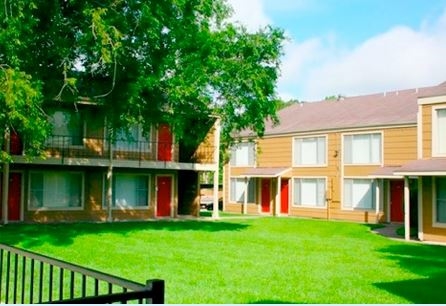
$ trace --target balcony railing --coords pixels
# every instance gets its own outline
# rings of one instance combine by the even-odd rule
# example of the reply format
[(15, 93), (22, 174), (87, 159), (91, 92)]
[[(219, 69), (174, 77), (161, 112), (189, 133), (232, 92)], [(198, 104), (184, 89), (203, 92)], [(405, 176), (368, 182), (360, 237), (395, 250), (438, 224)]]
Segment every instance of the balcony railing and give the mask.
[(110, 143), (108, 139), (99, 137), (91, 137), (61, 136), (53, 135), (48, 138), (45, 144), (46, 147), (45, 154), (48, 157), (64, 159), (71, 158), (104, 159), (141, 161), (154, 161), (194, 163), (213, 163), (214, 146), (200, 144), (196, 150), (185, 156), (185, 154), (179, 154), (177, 144), (152, 141), (138, 141), (134, 140), (116, 141)]
[(90, 269), (6, 245), (0, 244), (0, 304), (6, 304), (63, 303), (75, 304), (124, 303), (131, 301), (142, 303), (164, 304), (164, 280), (149, 280), (145, 285)]

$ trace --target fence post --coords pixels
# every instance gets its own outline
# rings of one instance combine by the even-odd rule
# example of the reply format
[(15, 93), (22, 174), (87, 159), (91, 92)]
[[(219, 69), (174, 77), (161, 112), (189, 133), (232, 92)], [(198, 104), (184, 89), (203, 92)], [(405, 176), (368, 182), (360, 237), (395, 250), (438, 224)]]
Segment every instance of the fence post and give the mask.
[(164, 304), (164, 298), (165, 284), (164, 280), (157, 279), (153, 279), (151, 280), (147, 280), (146, 283), (146, 287), (152, 291), (152, 304)]

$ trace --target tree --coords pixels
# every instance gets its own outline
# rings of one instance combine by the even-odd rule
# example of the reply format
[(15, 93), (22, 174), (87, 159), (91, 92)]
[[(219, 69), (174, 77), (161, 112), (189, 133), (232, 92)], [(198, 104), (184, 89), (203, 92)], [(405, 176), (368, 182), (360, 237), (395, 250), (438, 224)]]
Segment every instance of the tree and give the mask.
[(178, 137), (188, 144), (196, 141), (204, 129), (197, 129), (200, 125), (209, 127), (213, 116), (219, 116), (223, 121), (222, 138), (224, 144), (230, 144), (232, 131), (249, 128), (261, 136), (264, 131), (265, 118), (277, 121), (275, 84), (278, 76), (283, 37), (282, 30), (268, 26), (255, 33), (249, 33), (244, 27), (226, 22), (232, 10), (224, 0), (162, 0), (158, 1), (124, 0), (87, 1), (81, 0), (4, 0), (0, 8), (0, 21), (2, 25), (0, 36), (0, 107), (9, 110), (0, 117), (0, 128), (16, 129), (25, 134), (30, 153), (38, 152), (48, 131), (42, 106), (46, 103), (72, 103), (83, 96), (103, 104), (110, 126), (115, 127), (137, 122), (145, 126), (162, 122), (169, 123)]

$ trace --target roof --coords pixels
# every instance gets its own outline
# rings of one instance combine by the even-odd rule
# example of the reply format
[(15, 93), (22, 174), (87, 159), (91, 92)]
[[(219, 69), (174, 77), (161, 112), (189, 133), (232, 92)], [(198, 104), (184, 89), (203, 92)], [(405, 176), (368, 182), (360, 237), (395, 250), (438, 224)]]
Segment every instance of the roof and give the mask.
[[(305, 132), (312, 132), (341, 129), (383, 126), (388, 126), (416, 124), (417, 120), (418, 98), (442, 95), (446, 95), (446, 82), (439, 85), (428, 87), (395, 91), (384, 93), (366, 95), (350, 97), (341, 97), (336, 100), (325, 100), (313, 102), (298, 103), (294, 103), (278, 112), (280, 123), (274, 127), (271, 121), (266, 121), (265, 136), (272, 135)], [(249, 131), (242, 131), (239, 136), (249, 136), (253, 134)]]
[(370, 175), (369, 176), (369, 177), (374, 178), (400, 178), (403, 176), (399, 175), (395, 175), (394, 173), (401, 169), (401, 166), (385, 166), (378, 168), (375, 172)]
[(395, 174), (400, 175), (424, 175), (433, 176), (437, 175), (446, 176), (446, 158), (432, 158), (430, 159), (414, 160), (404, 165), (395, 172)]
[(291, 168), (285, 167), (257, 167), (255, 168), (250, 168), (243, 172), (240, 176), (247, 177), (278, 177), (283, 175), (290, 170), (291, 170)]

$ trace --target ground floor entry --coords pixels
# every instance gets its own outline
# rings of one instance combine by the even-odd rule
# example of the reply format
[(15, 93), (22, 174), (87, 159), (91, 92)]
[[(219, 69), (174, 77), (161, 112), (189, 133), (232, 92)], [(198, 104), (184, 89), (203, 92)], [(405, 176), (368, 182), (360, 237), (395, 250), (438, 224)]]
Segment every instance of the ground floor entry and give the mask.
[[(8, 221), (20, 221), (21, 211), (21, 200), (22, 178), (22, 173), (10, 173), (9, 177), (8, 204)], [(3, 197), (3, 182), (1, 177), (0, 180), (0, 204)], [(2, 214), (4, 209), (0, 209), (0, 216), (3, 218)]]

